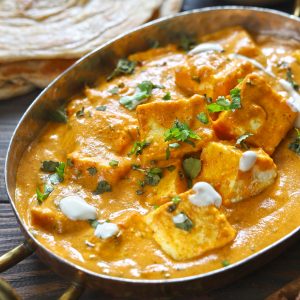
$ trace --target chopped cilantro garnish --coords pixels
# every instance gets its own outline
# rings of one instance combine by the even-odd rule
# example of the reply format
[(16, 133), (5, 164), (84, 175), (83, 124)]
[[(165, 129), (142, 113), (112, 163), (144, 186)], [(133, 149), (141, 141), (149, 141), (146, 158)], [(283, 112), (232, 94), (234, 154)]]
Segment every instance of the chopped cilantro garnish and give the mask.
[(294, 80), (294, 76), (290, 67), (288, 68), (287, 69), (286, 76), (288, 83), (289, 81), (292, 86), (293, 86), (294, 90), (298, 91), (299, 90), (299, 86)]
[(160, 181), (163, 175), (162, 173), (162, 169), (157, 167), (150, 168), (146, 169), (142, 169), (139, 165), (132, 165), (132, 169), (138, 171), (139, 171), (145, 174), (144, 180), (139, 182), (139, 185), (142, 187), (146, 186), (144, 185), (157, 186)]
[(119, 59), (119, 60), (115, 69), (114, 70), (107, 78), (108, 81), (112, 80), (113, 78), (122, 74), (131, 74), (133, 73), (136, 66), (136, 62), (128, 60), (129, 59)]
[(115, 160), (111, 160), (109, 163), (110, 166), (113, 167), (117, 167), (119, 163), (119, 161)]
[(50, 161), (43, 161), (42, 163), (41, 170), (45, 172), (55, 172), (57, 167), (59, 166), (59, 162), (48, 160)]
[(172, 204), (169, 205), (167, 209), (168, 212), (174, 212), (177, 208), (178, 205), (181, 200), (181, 198), (177, 195), (173, 197), (171, 201), (172, 201)]
[(51, 173), (47, 179), (46, 183), (44, 185), (44, 192), (40, 191), (39, 187), (36, 189), (37, 197), (39, 203), (42, 203), (49, 195), (53, 190), (54, 189), (53, 185), (55, 185), (63, 181), (64, 177), (65, 163), (61, 162), (49, 161), (45, 161), (42, 163), (41, 170), (42, 170), (46, 172), (50, 172)]
[(117, 86), (116, 86), (111, 89), (107, 91), (113, 95), (117, 95), (119, 91), (119, 87)]
[(133, 146), (130, 152), (129, 151), (129, 155), (131, 155), (135, 154), (137, 156), (141, 154), (142, 154), (143, 149), (150, 145), (150, 142), (144, 141), (136, 141)]
[(188, 125), (184, 123), (182, 123), (178, 120), (177, 119), (174, 123), (173, 127), (167, 130), (164, 135), (165, 139), (165, 141), (170, 141), (172, 140), (186, 142), (190, 139), (200, 139), (200, 137), (188, 127)]
[(146, 169), (145, 177), (144, 181), (146, 185), (154, 186), (158, 185), (162, 177), (162, 169), (161, 169), (157, 167), (153, 167), (155, 168), (151, 168), (147, 170)]
[(192, 49), (196, 44), (196, 43), (193, 37), (189, 36), (185, 34), (182, 34), (180, 38), (180, 41), (179, 48), (185, 50), (183, 51), (188, 51)]
[(240, 89), (236, 88), (230, 91), (231, 101), (230, 101), (226, 98), (223, 96), (218, 97), (215, 103), (210, 103), (212, 104), (207, 105), (209, 112), (217, 112), (231, 110), (240, 109), (241, 107)]
[(152, 90), (156, 88), (162, 88), (161, 86), (153, 84), (151, 81), (143, 81), (142, 83), (138, 84), (135, 94), (131, 96), (125, 96), (120, 98), (119, 102), (125, 107), (130, 110), (132, 110), (136, 108), (136, 106), (142, 103), (148, 99), (151, 95), (152, 94)]
[(169, 165), (171, 166), (167, 166), (166, 169), (171, 172), (175, 170), (177, 168), (173, 165)]
[(197, 115), (197, 119), (202, 123), (204, 124), (208, 124), (209, 122), (209, 120), (207, 114), (204, 112), (202, 112)]
[(93, 176), (97, 174), (97, 168), (95, 167), (89, 167), (87, 170), (91, 176)]
[(95, 228), (99, 225), (97, 224), (100, 224), (98, 220), (88, 220), (90, 224), (93, 228)]
[(76, 113), (76, 117), (79, 118), (83, 117), (84, 115), (84, 107), (83, 107), (78, 111)]
[(178, 143), (172, 143), (170, 144), (169, 144), (166, 150), (166, 159), (167, 161), (170, 157), (170, 149), (175, 149), (180, 147), (180, 144)]
[[(191, 231), (194, 225), (190, 218), (183, 212), (181, 212), (181, 213), (174, 217), (173, 216), (173, 221), (176, 227), (183, 230), (187, 231)], [(176, 218), (182, 219), (182, 222), (177, 222)]]
[(111, 192), (112, 190), (111, 186), (107, 181), (103, 180), (99, 181), (95, 190), (93, 193), (96, 195), (102, 194), (106, 192)]
[(163, 96), (163, 98), (161, 99), (166, 100), (171, 100), (171, 95), (169, 91)]
[(193, 179), (197, 177), (201, 170), (201, 163), (200, 159), (196, 159), (196, 158), (191, 157), (183, 160), (183, 167), (184, 171), (188, 178)]
[(299, 155), (300, 155), (300, 130), (297, 128), (295, 128), (297, 135), (293, 142), (289, 144), (289, 149), (293, 151)]
[(223, 267), (226, 267), (230, 265), (230, 262), (228, 260), (224, 260), (221, 262)]
[(73, 167), (74, 165), (73, 161), (72, 160), (68, 158), (67, 161), (67, 166), (69, 167)]
[(40, 204), (45, 200), (47, 199), (50, 194), (53, 190), (54, 189), (52, 185), (48, 184), (46, 184), (44, 185), (44, 189), (43, 193), (37, 186), (36, 191), (37, 199)]
[(104, 105), (100, 105), (102, 106), (97, 106), (96, 109), (98, 111), (106, 111), (107, 107)]
[(178, 204), (181, 200), (180, 196), (177, 195), (173, 197), (172, 200), (173, 203)]
[(49, 119), (52, 121), (60, 123), (67, 123), (68, 118), (67, 117), (66, 111), (64, 107), (61, 107), (57, 109), (52, 111), (48, 114)]
[(205, 100), (207, 103), (208, 104), (212, 103), (212, 98), (207, 96), (207, 94), (202, 95), (204, 96)]
[(169, 160), (171, 153), (170, 154), (170, 149), (168, 146), (166, 149), (166, 160)]
[(136, 193), (137, 195), (141, 195), (145, 192), (141, 189), (137, 190), (136, 189)]
[(59, 164), (57, 168), (56, 166), (55, 173), (50, 175), (49, 178), (50, 182), (53, 184), (57, 184), (63, 181), (64, 180), (64, 176), (65, 164), (64, 162), (59, 162)]
[(238, 137), (238, 138), (236, 142), (236, 146), (239, 146), (244, 149), (249, 149), (249, 147), (246, 142), (246, 138), (247, 140), (250, 136), (254, 136), (253, 135), (252, 133), (246, 133)]

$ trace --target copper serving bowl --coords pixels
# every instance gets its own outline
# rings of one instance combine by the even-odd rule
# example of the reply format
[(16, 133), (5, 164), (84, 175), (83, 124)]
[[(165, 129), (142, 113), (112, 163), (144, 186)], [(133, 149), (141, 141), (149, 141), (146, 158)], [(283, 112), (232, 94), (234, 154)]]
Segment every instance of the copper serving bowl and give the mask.
[[(0, 258), (0, 271), (4, 271), (29, 255), (35, 252), (43, 262), (49, 266), (56, 273), (70, 280), (73, 283), (61, 299), (77, 299), (85, 286), (101, 289), (109, 293), (124, 297), (137, 298), (162, 295), (190, 295), (217, 288), (235, 280), (266, 263), (281, 252), (300, 236), (300, 227), (266, 248), (244, 259), (225, 268), (206, 273), (188, 277), (172, 279), (150, 280), (127, 279), (114, 277), (96, 273), (83, 268), (53, 253), (40, 243), (28, 229), (19, 215), (14, 203), (15, 197), (16, 176), (19, 162), (24, 151), (39, 133), (47, 121), (47, 114), (52, 110), (63, 104), (73, 95), (87, 85), (92, 86), (100, 76), (109, 74), (119, 57), (125, 57), (132, 53), (148, 49), (151, 41), (156, 40), (162, 45), (178, 41), (182, 33), (199, 36), (216, 31), (229, 26), (241, 25), (252, 33), (265, 34), (287, 38), (300, 39), (300, 18), (268, 9), (229, 6), (203, 9), (186, 12), (149, 23), (118, 37), (95, 50), (78, 61), (48, 86), (35, 100), (27, 110), (20, 121), (12, 137), (7, 154), (5, 172), (7, 189), (10, 201), (25, 238), (25, 242)], [(5, 294), (6, 299), (15, 299), (11, 288), (4, 282), (0, 283), (0, 297)]]

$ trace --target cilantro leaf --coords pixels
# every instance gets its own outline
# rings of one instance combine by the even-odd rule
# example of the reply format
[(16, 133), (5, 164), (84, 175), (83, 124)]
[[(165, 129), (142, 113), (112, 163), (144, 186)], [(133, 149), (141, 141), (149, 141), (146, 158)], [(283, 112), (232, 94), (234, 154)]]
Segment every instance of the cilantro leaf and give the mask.
[(241, 90), (239, 88), (235, 88), (230, 91), (230, 95), (232, 100), (231, 105), (231, 109), (240, 109), (241, 107), (241, 98), (240, 94)]
[(171, 100), (171, 96), (170, 92), (167, 92), (163, 97), (162, 99), (165, 100)]
[(169, 129), (164, 133), (165, 141), (169, 141), (173, 140), (185, 142), (188, 142), (189, 139), (200, 139), (200, 137), (188, 127), (188, 125), (184, 123), (182, 123), (178, 120), (177, 119), (174, 123), (173, 127)]
[(254, 135), (251, 133), (246, 133), (238, 137), (237, 141), (236, 142), (236, 146), (239, 146), (243, 148), (244, 149), (249, 149), (249, 147), (246, 142), (246, 139)]
[(184, 171), (188, 178), (193, 179), (197, 177), (201, 170), (201, 163), (200, 159), (192, 158), (194, 157), (190, 157), (183, 160), (183, 167)]
[(65, 163), (61, 162), (60, 161), (58, 167), (56, 167), (55, 171), (56, 171), (55, 173), (50, 175), (49, 177), (49, 181), (54, 185), (59, 183), (63, 181), (64, 179), (64, 173), (65, 167)]
[(172, 200), (172, 204), (169, 205), (167, 209), (168, 212), (174, 212), (177, 208), (178, 205), (181, 200), (181, 198), (177, 195), (173, 197)]
[(102, 180), (100, 181), (99, 181), (95, 190), (93, 193), (95, 195), (103, 194), (103, 193), (107, 192), (111, 192), (112, 190), (111, 186), (107, 181), (103, 180)]
[(97, 174), (97, 168), (95, 167), (89, 167), (87, 170), (91, 176), (93, 176)]
[(93, 228), (95, 228), (100, 224), (98, 220), (88, 220), (90, 224)]
[(293, 142), (289, 144), (289, 149), (293, 151), (299, 155), (300, 155), (300, 130), (297, 128), (295, 128), (297, 135)]
[(57, 167), (59, 166), (59, 162), (55, 161), (47, 160), (49, 161), (43, 161), (42, 163), (41, 170), (45, 172), (55, 172)]
[(96, 109), (98, 111), (106, 111), (107, 106), (103, 105), (99, 106), (97, 106)]
[(188, 51), (192, 49), (196, 44), (196, 42), (193, 37), (190, 36), (185, 34), (182, 34), (180, 37), (180, 39), (179, 48), (185, 50), (183, 51)]
[[(181, 213), (174, 217), (173, 216), (173, 221), (176, 227), (185, 231), (186, 231), (190, 232), (194, 225), (191, 219), (183, 212), (181, 212)], [(182, 219), (182, 222), (178, 222), (176, 218), (178, 218), (179, 216), (179, 219)]]
[(82, 107), (81, 110), (77, 111), (76, 113), (76, 117), (79, 118), (83, 117), (84, 115), (84, 107)]
[(135, 154), (137, 156), (141, 154), (142, 154), (143, 149), (149, 146), (150, 144), (150, 142), (148, 142), (145, 140), (143, 141), (136, 141), (133, 146), (130, 152), (129, 151), (129, 155), (131, 155)]
[(162, 170), (161, 168), (153, 167), (155, 168), (151, 168), (147, 170), (146, 170), (144, 182), (146, 182), (144, 183), (151, 186), (155, 186), (158, 185), (162, 177)]
[(44, 200), (46, 200), (50, 194), (53, 190), (54, 189), (51, 184), (46, 184), (44, 185), (44, 189), (43, 193), (37, 186), (36, 191), (37, 199), (40, 205)]
[(109, 93), (113, 95), (117, 95), (119, 92), (119, 88), (120, 87), (116, 86), (107, 91), (109, 92)]
[(128, 60), (123, 58), (124, 59), (119, 59), (119, 60), (116, 67), (112, 73), (107, 77), (107, 81), (109, 81), (113, 79), (113, 78), (122, 74), (132, 74), (134, 71), (136, 66), (136, 62)]
[(111, 160), (109, 163), (110, 166), (113, 167), (117, 167), (119, 163), (119, 161), (115, 160)]
[(209, 112), (216, 112), (232, 110), (236, 109), (240, 109), (241, 107), (240, 89), (237, 88), (230, 90), (231, 102), (226, 98), (223, 96), (218, 97), (215, 103), (210, 103), (212, 104), (207, 105), (207, 110), (208, 108)]
[(158, 185), (158, 184), (163, 176), (163, 170), (160, 168), (156, 167), (145, 169), (140, 168), (140, 166), (138, 165), (132, 165), (132, 169), (138, 171), (139, 171), (145, 174), (144, 180), (139, 182), (139, 184), (142, 188), (143, 187), (146, 185), (154, 186)]
[(136, 106), (144, 102), (151, 96), (152, 92), (153, 89), (158, 88), (162, 88), (161, 86), (153, 84), (151, 81), (143, 81), (142, 83), (138, 84), (136, 91), (134, 95), (121, 97), (119, 101), (123, 106), (130, 110), (135, 110)]
[(221, 262), (223, 267), (226, 267), (230, 265), (230, 262), (228, 260), (224, 260)]
[(197, 115), (197, 119), (202, 123), (204, 124), (208, 124), (209, 122), (209, 120), (207, 114), (204, 112), (202, 112)]
[(292, 86), (293, 86), (294, 90), (298, 91), (299, 90), (299, 86), (294, 80), (294, 76), (290, 67), (287, 68), (286, 76), (288, 83), (289, 81)]

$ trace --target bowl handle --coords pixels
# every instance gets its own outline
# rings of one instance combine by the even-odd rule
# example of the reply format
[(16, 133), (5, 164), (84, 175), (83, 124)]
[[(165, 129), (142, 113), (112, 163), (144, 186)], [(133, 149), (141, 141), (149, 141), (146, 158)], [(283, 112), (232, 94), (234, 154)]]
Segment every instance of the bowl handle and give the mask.
[[(25, 241), (24, 242), (8, 252), (4, 254), (0, 257), (0, 272), (3, 272), (15, 265), (24, 259), (29, 256), (35, 251), (35, 247), (34, 246), (29, 244), (29, 242)], [(15, 300), (19, 300), (20, 298), (18, 295), (10, 285), (4, 280), (0, 278), (0, 299)]]
[(79, 298), (82, 294), (84, 290), (84, 286), (81, 284), (76, 282), (72, 282), (70, 286), (69, 287), (59, 299), (60, 300), (75, 300), (79, 299)]
[(3, 272), (8, 269), (15, 265), (24, 259), (29, 256), (35, 251), (35, 247), (25, 240), (24, 242), (11, 250), (0, 257), (0, 272)]

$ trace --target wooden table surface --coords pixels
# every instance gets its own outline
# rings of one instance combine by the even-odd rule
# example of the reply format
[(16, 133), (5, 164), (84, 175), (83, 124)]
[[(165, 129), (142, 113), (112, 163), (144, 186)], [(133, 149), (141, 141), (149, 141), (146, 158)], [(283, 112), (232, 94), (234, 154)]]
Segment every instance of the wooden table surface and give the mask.
[[(185, 299), (228, 299), (240, 299), (244, 300), (263, 299), (290, 281), (300, 276), (300, 243), (299, 241), (277, 258), (257, 271), (224, 288), (211, 292), (206, 295), (200, 297), (185, 297)], [(25, 110), (37, 94), (32, 92), (32, 94), (16, 99), (0, 102), (0, 255), (19, 244), (23, 239), (19, 229), (8, 199), (5, 188), (4, 175), (4, 162), (9, 140), (18, 121)], [(38, 259), (35, 255), (33, 255), (1, 275), (1, 276), (10, 283), (24, 300), (46, 299), (56, 299), (68, 286), (68, 282), (62, 279), (52, 272), (42, 263)], [(82, 300), (104, 299), (112, 299), (111, 297), (103, 295), (101, 293), (86, 290), (81, 298)], [(186, 0), (184, 8), (187, 9), (193, 8), (200, 5), (200, 1)], [(282, 8), (288, 10), (291, 6), (283, 6)], [(212, 1), (206, 1), (206, 4), (211, 4)]]

